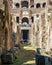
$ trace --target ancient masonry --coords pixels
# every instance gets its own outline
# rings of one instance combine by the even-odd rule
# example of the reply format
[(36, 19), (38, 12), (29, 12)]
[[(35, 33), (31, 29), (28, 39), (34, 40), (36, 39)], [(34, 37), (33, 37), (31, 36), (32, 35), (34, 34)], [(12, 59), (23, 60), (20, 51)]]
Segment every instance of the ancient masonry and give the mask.
[(52, 49), (52, 0), (7, 0), (4, 2), (5, 6), (8, 6), (8, 9), (7, 7), (5, 8), (6, 12), (7, 20), (6, 18), (5, 25), (5, 30), (8, 30), (6, 31), (7, 35), (6, 34), (7, 38), (6, 36), (7, 40), (6, 38), (7, 42), (6, 40), (7, 44), (7, 48), (10, 49), (14, 43), (10, 42), (11, 38), (11, 34), (15, 40), (12, 41), (16, 43), (15, 44), (19, 44), (21, 42), (27, 42), (32, 45), (37, 45), (37, 47), (41, 48), (45, 48), (46, 50), (47, 51), (51, 49)]
[(19, 43), (20, 41), (24, 41), (25, 42), (26, 41), (32, 45), (36, 45), (37, 43), (38, 47), (43, 48), (45, 48), (46, 50), (50, 50), (48, 49), (52, 48), (52, 23), (51, 25), (52, 21), (52, 18), (51, 20), (52, 16), (51, 11), (52, 7), (51, 9), (52, 3), (52, 1), (50, 0), (11, 0), (10, 3), (10, 13), (12, 17), (12, 24), (13, 22), (12, 29), (12, 30), (16, 35), (17, 33), (16, 37), (17, 41), (15, 42)]
[[(1, 4), (0, 2), (0, 55), (6, 51), (11, 49), (13, 46), (12, 37), (11, 33), (12, 33), (11, 21), (11, 17), (9, 13), (9, 3), (8, 5), (9, 1), (6, 0), (2, 1), (4, 0), (0, 0)], [(5, 5), (5, 6), (4, 7), (4, 5)], [(7, 7), (6, 8), (6, 6), (7, 6)]]

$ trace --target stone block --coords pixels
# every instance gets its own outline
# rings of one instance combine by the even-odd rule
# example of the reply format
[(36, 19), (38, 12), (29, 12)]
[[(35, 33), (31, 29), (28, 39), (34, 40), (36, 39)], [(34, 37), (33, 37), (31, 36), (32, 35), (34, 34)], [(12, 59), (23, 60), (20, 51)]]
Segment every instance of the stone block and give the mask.
[(2, 55), (1, 54), (1, 59), (3, 64), (8, 64), (13, 63), (14, 59), (14, 57), (12, 53), (6, 52), (8, 53), (6, 53)]

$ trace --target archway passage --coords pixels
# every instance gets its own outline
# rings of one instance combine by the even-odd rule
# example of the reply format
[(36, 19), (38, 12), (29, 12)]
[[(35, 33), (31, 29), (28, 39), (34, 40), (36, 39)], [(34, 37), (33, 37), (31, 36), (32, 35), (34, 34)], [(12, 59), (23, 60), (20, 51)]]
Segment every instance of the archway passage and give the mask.
[(39, 2), (38, 4), (37, 2), (36, 7), (36, 8), (40, 8), (41, 7)]
[(23, 1), (21, 2), (22, 8), (28, 8), (28, 1)]
[(19, 3), (16, 3), (15, 7), (16, 5), (16, 8), (18, 8), (20, 7)]
[(47, 7), (46, 6), (46, 3), (43, 3), (43, 8)]
[(31, 5), (31, 8), (34, 8), (34, 5)]
[(22, 38), (24, 42), (27, 42), (29, 38), (29, 30), (22, 30)]
[(24, 17), (22, 20), (22, 23), (26, 23), (29, 24), (29, 22), (28, 18)]

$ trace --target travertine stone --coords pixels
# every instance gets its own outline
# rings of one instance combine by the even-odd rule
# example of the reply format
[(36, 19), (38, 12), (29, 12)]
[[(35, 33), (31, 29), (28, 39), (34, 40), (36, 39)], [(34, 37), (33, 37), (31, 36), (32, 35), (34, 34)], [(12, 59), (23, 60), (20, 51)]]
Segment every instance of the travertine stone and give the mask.
[[(20, 43), (20, 41), (24, 41), (24, 40), (29, 42), (27, 43), (31, 43), (31, 45), (36, 45), (37, 43), (37, 47), (43, 48), (47, 51), (51, 49), (49, 48), (52, 48), (52, 11), (51, 13), (52, 9), (52, 5), (50, 4), (50, 0), (33, 0), (35, 1), (31, 0), (34, 2), (30, 2), (30, 0), (24, 0), (26, 1), (22, 0), (9, 0), (6, 2), (5, 6), (7, 3), (7, 7), (9, 8), (6, 8), (6, 12), (7, 20), (6, 18), (5, 28), (7, 28), (7, 38), (6, 36), (7, 40), (4, 42), (8, 42), (6, 44), (8, 45), (6, 45), (9, 50), (12, 46), (14, 42), (11, 44), (11, 34), (14, 32), (16, 35), (16, 44)], [(23, 36), (24, 33), (22, 33), (22, 30), (26, 30), (30, 32), (27, 33), (26, 32), (24, 36), (26, 35), (27, 36), (28, 34), (28, 38), (29, 39), (23, 39)], [(11, 22), (10, 20), (10, 15), (12, 18)], [(15, 18), (18, 17), (19, 17), (19, 19)], [(12, 25), (10, 24), (12, 21)], [(44, 6), (42, 5), (45, 4)], [(22, 3), (23, 1), (23, 5)], [(16, 5), (17, 3), (17, 7)], [(24, 37), (26, 38), (27, 38), (27, 37)]]

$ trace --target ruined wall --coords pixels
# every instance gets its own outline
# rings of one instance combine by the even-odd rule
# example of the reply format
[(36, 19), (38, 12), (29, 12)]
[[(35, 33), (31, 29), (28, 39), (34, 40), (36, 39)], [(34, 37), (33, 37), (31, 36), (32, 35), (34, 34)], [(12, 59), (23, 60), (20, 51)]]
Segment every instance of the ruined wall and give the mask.
[[(52, 28), (51, 28), (51, 20), (49, 19), (49, 16), (52, 17), (51, 15), (48, 15), (48, 14), (51, 14), (51, 11), (52, 11), (52, 4), (51, 4), (52, 3), (51, 0), (28, 0), (28, 1), (26, 0), (26, 1), (21, 1), (20, 0), (18, 1), (18, 0), (12, 0), (12, 2), (11, 2), (12, 5), (11, 5), (12, 6), (10, 10), (10, 13), (12, 15), (12, 17), (14, 17), (14, 18), (12, 18), (12, 21), (13, 21), (13, 27), (12, 28), (13, 28), (13, 30), (17, 30), (16, 34), (17, 33), (17, 42), (19, 42), (19, 40), (22, 40), (19, 38), (21, 34), (21, 33), (19, 34), (19, 32), (18, 32), (17, 28), (19, 26), (21, 29), (19, 29), (21, 31), (21, 29), (26, 29), (27, 30), (28, 29), (29, 30), (29, 43), (31, 43), (32, 45), (37, 44), (38, 46), (37, 47), (43, 48), (47, 50), (51, 48), (52, 45), (51, 43), (52, 41), (51, 41), (52, 39), (51, 39), (52, 37), (51, 37), (52, 35), (51, 34), (52, 34), (52, 31), (51, 30), (52, 30)], [(29, 24), (28, 25), (30, 24), (31, 25), (30, 30), (29, 27), (27, 27), (25, 28), (25, 27), (20, 27), (20, 25), (23, 25), (22, 21), (23, 17), (27, 17), (29, 21)], [(17, 16), (19, 17), (19, 20), (17, 24), (16, 19)], [(32, 20), (31, 19), (32, 16), (34, 17), (34, 22), (32, 23)], [(24, 8), (25, 6), (24, 5), (25, 3), (26, 2), (27, 3), (26, 6), (27, 8)], [(50, 20), (48, 21), (48, 19)], [(38, 6), (38, 5), (40, 5)], [(37, 15), (39, 15), (37, 16)], [(15, 21), (15, 22), (14, 21)], [(50, 21), (50, 22), (49, 22)], [(14, 25), (15, 24), (15, 25)], [(16, 27), (16, 28), (15, 28)], [(19, 35), (18, 35), (19, 34)]]
[(4, 11), (0, 9), (0, 48), (2, 48), (2, 52), (4, 52), (5, 48), (5, 31), (4, 26), (5, 28), (5, 23), (4, 14), (3, 16)]
[[(5, 1), (4, 5), (5, 3), (5, 18), (6, 16), (5, 25), (5, 30), (6, 34), (5, 32), (6, 41), (5, 39), (6, 46), (6, 50), (10, 50), (13, 46), (12, 37), (12, 24), (10, 12), (10, 6), (9, 8), (10, 4), (10, 0), (6, 0), (8, 1)], [(6, 6), (7, 6), (7, 7), (6, 8)]]
[[(12, 42), (12, 23), (11, 23), (11, 17), (9, 13), (9, 11), (8, 11), (9, 9), (8, 9), (9, 7), (8, 7), (8, 3), (6, 1), (3, 2), (2, 0), (0, 5), (4, 7), (0, 7), (0, 47), (2, 49), (2, 53), (4, 53), (7, 50), (11, 49), (13, 47), (13, 42)], [(3, 3), (4, 3), (4, 4)], [(4, 5), (4, 6), (3, 5)], [(7, 7), (6, 7), (7, 6)]]

